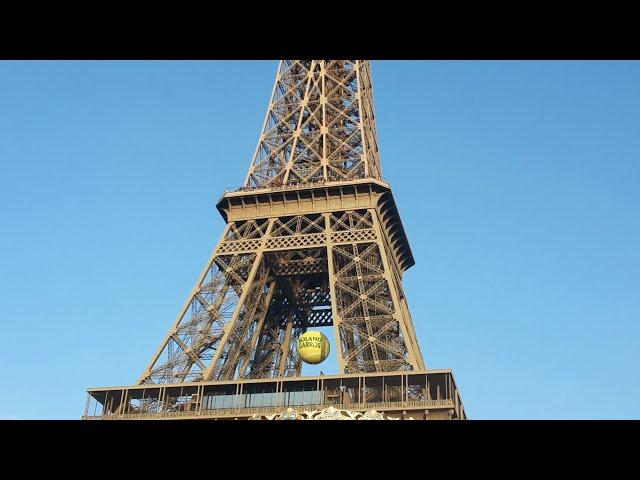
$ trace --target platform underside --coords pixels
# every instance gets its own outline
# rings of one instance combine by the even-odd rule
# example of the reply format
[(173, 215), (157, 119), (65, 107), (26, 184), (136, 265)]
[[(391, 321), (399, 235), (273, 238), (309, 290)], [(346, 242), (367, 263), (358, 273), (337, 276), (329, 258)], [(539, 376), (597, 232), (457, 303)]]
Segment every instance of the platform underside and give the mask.
[(88, 389), (88, 397), (83, 419), (346, 419), (448, 419), (465, 420), (466, 416), (451, 370), (414, 371), (263, 379), (222, 382), (199, 382), (168, 385), (142, 385)]

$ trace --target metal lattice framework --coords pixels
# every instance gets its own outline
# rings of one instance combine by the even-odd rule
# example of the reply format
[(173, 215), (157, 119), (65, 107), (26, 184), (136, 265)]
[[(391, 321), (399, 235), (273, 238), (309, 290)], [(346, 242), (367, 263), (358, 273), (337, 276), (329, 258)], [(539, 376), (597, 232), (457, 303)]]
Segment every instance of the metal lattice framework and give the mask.
[(366, 177), (381, 178), (380, 165), (375, 130), (369, 62), (360, 60), (282, 60), (280, 64), (261, 136), (244, 186), (259, 187), (289, 185), (319, 181), (343, 181)]
[[(415, 263), (389, 184), (382, 179), (375, 130), (369, 61), (357, 60), (281, 60), (262, 132), (243, 187), (223, 193), (216, 206), (227, 225), (185, 303), (135, 386), (89, 388), (83, 419), (243, 419), (292, 420), (467, 419), (451, 370), (426, 370), (402, 287), (402, 274)], [(331, 327), (339, 370), (337, 375), (302, 376), (301, 361), (295, 349), (298, 337), (309, 328)]]
[(217, 206), (228, 224), (186, 302), (137, 384), (168, 384), (300, 376), (301, 362), (295, 348), (296, 340), (307, 328), (333, 326), (340, 374), (421, 370), (425, 368), (401, 284), (402, 273), (414, 263), (388, 183), (382, 181), (375, 128), (369, 62), (361, 60), (282, 60), (279, 65), (272, 97), (258, 145), (243, 187), (223, 194)]

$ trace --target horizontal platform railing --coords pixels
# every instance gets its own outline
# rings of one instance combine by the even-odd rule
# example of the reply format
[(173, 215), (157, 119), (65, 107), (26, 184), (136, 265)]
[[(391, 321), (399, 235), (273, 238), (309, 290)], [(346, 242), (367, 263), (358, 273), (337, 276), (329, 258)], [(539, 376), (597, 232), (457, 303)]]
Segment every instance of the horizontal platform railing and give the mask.
[[(281, 406), (258, 407), (206, 409), (192, 411), (135, 413), (92, 416), (84, 416), (83, 419), (148, 419), (153, 418), (157, 419), (211, 417), (248, 417), (255, 414), (266, 415), (281, 413), (285, 407)], [(414, 409), (425, 408), (455, 408), (454, 401), (447, 399), (435, 400), (391, 402), (354, 403), (334, 404), (330, 405), (339, 410), (363, 411), (374, 410), (385, 413), (390, 410)], [(305, 412), (317, 411), (327, 408), (328, 404), (311, 404), (286, 407), (301, 413)]]

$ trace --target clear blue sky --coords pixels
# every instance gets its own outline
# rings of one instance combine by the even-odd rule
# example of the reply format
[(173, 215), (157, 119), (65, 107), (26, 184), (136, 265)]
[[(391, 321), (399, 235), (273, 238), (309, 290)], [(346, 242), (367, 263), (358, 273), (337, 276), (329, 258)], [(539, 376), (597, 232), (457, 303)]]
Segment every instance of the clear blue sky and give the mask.
[[(470, 418), (639, 418), (640, 310), (640, 62), (420, 62), (374, 61), (371, 68), (383, 174), (391, 182), (416, 261), (403, 280), (425, 360), (429, 368), (452, 368)], [(130, 384), (136, 380), (182, 305), (224, 226), (214, 206), (223, 189), (241, 185), (253, 153), (270, 95), (277, 61), (130, 62), (0, 62), (0, 317), (3, 341), (0, 350), (0, 418), (79, 418), (84, 408), (86, 387)]]

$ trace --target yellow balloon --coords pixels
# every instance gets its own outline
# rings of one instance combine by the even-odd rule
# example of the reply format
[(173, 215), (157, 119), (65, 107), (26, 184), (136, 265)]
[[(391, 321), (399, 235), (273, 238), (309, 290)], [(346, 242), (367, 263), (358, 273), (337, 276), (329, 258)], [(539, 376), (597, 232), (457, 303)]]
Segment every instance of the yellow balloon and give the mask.
[(329, 354), (330, 346), (328, 338), (320, 332), (316, 331), (308, 331), (299, 336), (297, 347), (297, 350), (302, 360), (309, 364), (317, 364), (323, 362)]

